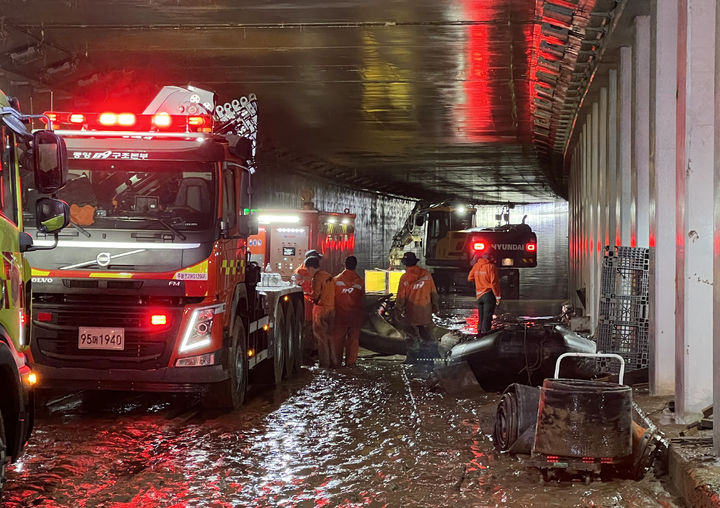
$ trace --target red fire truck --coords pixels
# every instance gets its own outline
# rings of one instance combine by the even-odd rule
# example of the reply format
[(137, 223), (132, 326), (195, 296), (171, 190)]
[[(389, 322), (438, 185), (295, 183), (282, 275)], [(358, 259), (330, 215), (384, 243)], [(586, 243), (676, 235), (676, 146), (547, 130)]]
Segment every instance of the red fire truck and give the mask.
[[(45, 386), (75, 388), (186, 392), (201, 392), (207, 406), (238, 407), (244, 401), (249, 371), (264, 362), (277, 382), (299, 369), (303, 306), (302, 289), (262, 272), (260, 266), (248, 260), (248, 237), (257, 231), (253, 216), (242, 212), (249, 207), (258, 104), (253, 96), (215, 107), (214, 94), (195, 88), (165, 87), (142, 115), (121, 111), (46, 113), (68, 144), (69, 179), (58, 195), (70, 205), (72, 225), (61, 234), (56, 250), (41, 257), (29, 256), (33, 269), (34, 301), (31, 352), (33, 362)], [(51, 244), (51, 238), (30, 228), (37, 245)], [(25, 208), (26, 217), (34, 214), (32, 201)]]
[(285, 280), (289, 280), (295, 269), (304, 262), (306, 250), (315, 249), (323, 254), (322, 269), (332, 274), (336, 274), (344, 270), (344, 259), (354, 253), (355, 240), (354, 229), (356, 216), (347, 209), (342, 213), (319, 211), (310, 206), (308, 208), (295, 210), (281, 209), (260, 209), (256, 211), (259, 225), (258, 234), (250, 237), (250, 260), (264, 267), (270, 266), (271, 271), (280, 273)]

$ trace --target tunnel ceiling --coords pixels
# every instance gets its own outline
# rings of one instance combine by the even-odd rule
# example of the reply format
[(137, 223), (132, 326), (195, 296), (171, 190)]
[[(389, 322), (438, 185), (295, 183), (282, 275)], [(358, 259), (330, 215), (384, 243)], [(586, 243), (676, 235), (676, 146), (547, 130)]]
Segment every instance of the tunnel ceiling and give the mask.
[(216, 91), (222, 101), (254, 92), (260, 101), (259, 170), (287, 170), (363, 189), (432, 200), (460, 197), (479, 202), (528, 202), (549, 200), (565, 193), (566, 184), (562, 156), (574, 119), (614, 16), (624, 3), (613, 0), (333, 0), (116, 0), (15, 0), (0, 24), (1, 65), (10, 93), (32, 95), (35, 110), (50, 108), (51, 91), (54, 108), (143, 108), (163, 84), (191, 84)]

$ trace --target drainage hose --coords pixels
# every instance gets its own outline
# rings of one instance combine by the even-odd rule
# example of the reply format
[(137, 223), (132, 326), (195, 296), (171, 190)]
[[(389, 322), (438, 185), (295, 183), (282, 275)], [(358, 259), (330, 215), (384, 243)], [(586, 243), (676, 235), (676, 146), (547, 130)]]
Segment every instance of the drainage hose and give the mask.
[(512, 453), (520, 453), (529, 454), (532, 449), (537, 419), (537, 412), (541, 389), (516, 383), (508, 386), (502, 396), (497, 409), (494, 430), (494, 443), (498, 449)]

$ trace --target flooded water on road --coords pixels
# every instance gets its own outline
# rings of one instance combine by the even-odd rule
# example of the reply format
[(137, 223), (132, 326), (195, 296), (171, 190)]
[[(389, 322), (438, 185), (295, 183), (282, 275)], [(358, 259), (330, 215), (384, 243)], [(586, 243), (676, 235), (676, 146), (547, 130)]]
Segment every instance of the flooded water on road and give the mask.
[(10, 469), (3, 506), (93, 506), (211, 506), (480, 506), (677, 506), (676, 502), (651, 475), (641, 482), (628, 481), (541, 483), (539, 471), (526, 467), (521, 459), (495, 452), (491, 437), (498, 394), (481, 392), (463, 400), (431, 390), (426, 371), (394, 361), (365, 358), (356, 369), (326, 370), (311, 368), (279, 387), (254, 388), (243, 408), (235, 412), (213, 413), (200, 409), (193, 398), (170, 395), (104, 393), (95, 397), (75, 393), (54, 402), (39, 419), (24, 458)]

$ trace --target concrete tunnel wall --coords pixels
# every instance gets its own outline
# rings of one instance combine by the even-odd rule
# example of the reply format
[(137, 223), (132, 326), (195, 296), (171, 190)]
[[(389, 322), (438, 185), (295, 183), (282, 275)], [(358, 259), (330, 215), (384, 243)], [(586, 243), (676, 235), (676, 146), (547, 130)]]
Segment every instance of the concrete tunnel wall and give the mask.
[[(578, 115), (573, 134), (565, 153), (569, 176), (570, 269), (569, 292), (573, 298), (576, 288), (587, 288), (588, 304), (585, 311), (597, 327), (601, 267), (604, 245), (642, 247), (650, 249), (649, 302), (649, 378), (652, 394), (675, 394), (676, 417), (679, 423), (693, 422), (706, 405), (720, 406), (720, 267), (720, 135), (720, 45), (716, 44), (720, 26), (720, 8), (715, 0), (656, 0), (633, 3), (617, 22)], [(715, 451), (720, 455), (720, 425), (715, 427)]]

